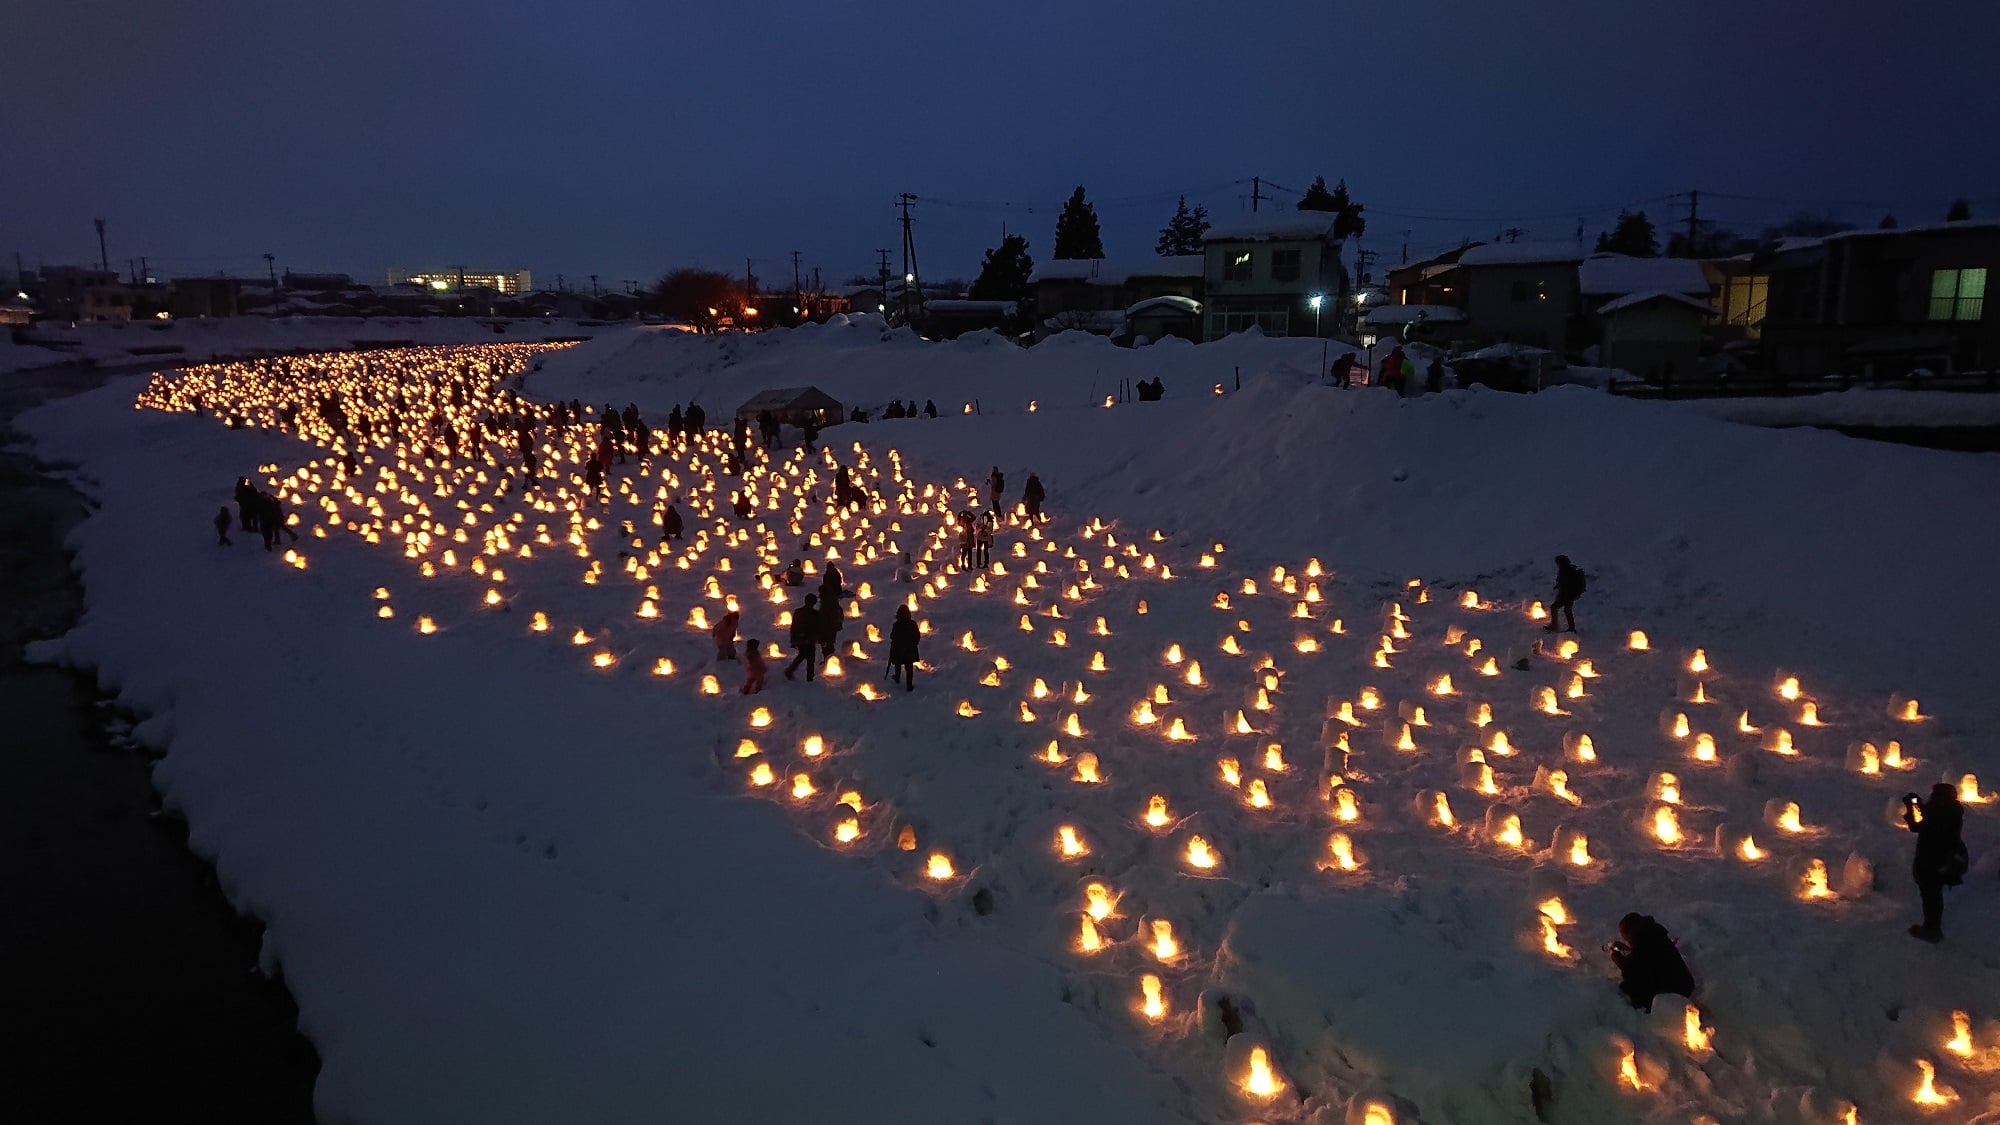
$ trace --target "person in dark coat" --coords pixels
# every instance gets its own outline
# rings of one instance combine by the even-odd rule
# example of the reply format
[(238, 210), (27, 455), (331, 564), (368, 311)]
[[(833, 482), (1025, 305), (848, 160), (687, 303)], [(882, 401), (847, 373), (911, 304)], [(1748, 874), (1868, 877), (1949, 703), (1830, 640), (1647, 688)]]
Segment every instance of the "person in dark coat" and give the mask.
[(974, 556), (975, 533), (973, 518), (969, 510), (960, 512), (958, 522), (959, 554), (959, 565), (961, 569), (971, 569)]
[(684, 529), (684, 522), (682, 517), (678, 512), (676, 503), (669, 503), (663, 513), (661, 523), (664, 540), (678, 540)]
[(913, 690), (915, 665), (919, 661), (920, 629), (907, 604), (898, 605), (896, 617), (890, 633), (889, 669), (891, 680), (905, 684), (906, 691)]
[(675, 404), (670, 410), (668, 418), (668, 427), (670, 434), (677, 436), (683, 431), (683, 415), (679, 405)]
[(992, 468), (988, 478), (989, 506), (991, 510), (997, 511), (1001, 508), (1005, 485), (1005, 478), (997, 465)]
[(732, 494), (731, 505), (738, 519), (748, 519), (753, 516), (755, 509), (755, 502), (747, 495), (747, 490), (738, 490)]
[(240, 477), (235, 487), (234, 497), (237, 505), (243, 532), (254, 534), (257, 530), (254, 519), (257, 508), (258, 491), (249, 477)]
[(282, 503), (277, 496), (264, 492), (260, 497), (260, 522), (266, 540), (267, 550), (276, 544), (281, 534), (289, 537), (290, 541), (297, 542), (300, 538), (297, 532), (287, 525)]
[(1959, 885), (1967, 871), (1969, 857), (1962, 837), (1963, 808), (1955, 789), (1948, 783), (1933, 784), (1929, 800), (1920, 800), (1915, 792), (1904, 795), (1903, 822), (1918, 838), (1911, 872), (1919, 888), (1923, 920), (1909, 929), (1911, 935), (1931, 943), (1942, 941), (1941, 923), (1944, 887)]
[(802, 663), (805, 667), (807, 683), (813, 681), (815, 671), (820, 628), (816, 594), (808, 593), (801, 607), (793, 612), (790, 627), (790, 643), (795, 654), (794, 659), (785, 671), (786, 679), (791, 680)]
[(927, 399), (923, 409), (924, 416), (930, 419), (934, 419), (938, 417), (938, 410), (933, 400)]
[(819, 428), (809, 420), (802, 429), (802, 447), (804, 451), (809, 453), (814, 452), (819, 435)]
[(1029, 521), (1034, 521), (1040, 518), (1042, 505), (1046, 498), (1045, 489), (1037, 474), (1031, 472), (1026, 480), (1023, 491), (1023, 501)]
[(600, 494), (604, 481), (604, 473), (603, 462), (599, 456), (594, 455), (586, 461), (585, 472), (585, 483), (587, 492), (594, 497)]
[(753, 695), (764, 691), (767, 668), (761, 651), (761, 642), (756, 639), (748, 639), (742, 657), (745, 674), (745, 682), (741, 690), (743, 695)]
[(1587, 583), (1584, 573), (1565, 555), (1558, 555), (1555, 559), (1557, 570), (1554, 601), (1549, 610), (1549, 621), (1544, 630), (1550, 632), (1558, 631), (1558, 615), (1566, 620), (1566, 632), (1576, 632), (1573, 609), (1575, 601), (1585, 592)]
[(704, 409), (697, 403), (691, 402), (685, 415), (685, 423), (691, 436), (698, 435), (705, 431), (705, 424), (706, 418)]
[(1694, 978), (1665, 927), (1650, 916), (1629, 912), (1619, 923), (1620, 940), (1605, 947), (1621, 973), (1620, 990), (1636, 1008), (1650, 1012), (1656, 995), (1666, 993), (1692, 998), (1695, 988)]
[(823, 577), (819, 593), (819, 636), (823, 658), (835, 655), (839, 635), (845, 625), (840, 600), (843, 593), (840, 570), (830, 563)]
[(1441, 393), (1443, 388), (1444, 366), (1437, 359), (1433, 358), (1426, 362), (1424, 369), (1425, 375), (1425, 387), (1426, 393), (1433, 394)]
[(803, 585), (806, 577), (801, 561), (795, 558), (783, 573), (782, 580), (786, 586), (796, 587)]
[(757, 422), (765, 449), (776, 448), (780, 441), (781, 425), (771, 411), (767, 409), (760, 411), (757, 416)]
[(729, 611), (710, 629), (716, 648), (718, 662), (736, 661), (735, 643), (741, 614), (736, 611)]
[(222, 506), (212, 521), (218, 536), (218, 546), (228, 546), (232, 543), (228, 535), (232, 520), (227, 506)]

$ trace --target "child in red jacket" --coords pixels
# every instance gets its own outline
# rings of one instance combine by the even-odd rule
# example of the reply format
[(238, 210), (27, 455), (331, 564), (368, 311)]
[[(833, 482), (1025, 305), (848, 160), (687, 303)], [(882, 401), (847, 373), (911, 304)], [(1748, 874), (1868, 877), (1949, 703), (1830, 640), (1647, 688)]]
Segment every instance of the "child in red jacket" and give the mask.
[(748, 695), (761, 693), (765, 688), (766, 666), (760, 650), (761, 642), (755, 639), (748, 639), (742, 657), (746, 679), (740, 693)]

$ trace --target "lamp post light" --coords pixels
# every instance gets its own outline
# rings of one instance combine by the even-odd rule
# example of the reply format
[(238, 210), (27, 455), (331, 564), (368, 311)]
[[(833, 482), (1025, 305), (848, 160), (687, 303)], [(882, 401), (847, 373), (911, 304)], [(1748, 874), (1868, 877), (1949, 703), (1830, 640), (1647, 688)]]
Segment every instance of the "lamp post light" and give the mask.
[(1315, 335), (1322, 339), (1322, 357), (1320, 368), (1321, 373), (1327, 372), (1327, 360), (1328, 344), (1321, 330), (1322, 307), (1324, 303), (1323, 295), (1316, 293), (1310, 296), (1308, 301), (1309, 307), (1315, 312)]

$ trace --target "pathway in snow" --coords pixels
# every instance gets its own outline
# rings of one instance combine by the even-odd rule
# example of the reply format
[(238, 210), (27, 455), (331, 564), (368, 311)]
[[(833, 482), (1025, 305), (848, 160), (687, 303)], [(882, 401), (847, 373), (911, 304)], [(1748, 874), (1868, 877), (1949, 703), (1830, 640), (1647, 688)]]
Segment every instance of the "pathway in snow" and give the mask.
[[(1783, 1100), (1801, 1121), (1884, 1120), (1995, 1096), (2000, 1010), (1940, 994), (1921, 955), (1899, 948), (1873, 984), (1828, 990), (1825, 976), (1900, 930), (1910, 914), (1898, 796), (1948, 776), (1976, 810), (1992, 807), (1977, 778), (1952, 767), (1953, 734), (1912, 699), (1853, 699), (1815, 692), (1809, 653), (1793, 669), (1741, 669), (1694, 637), (1650, 639), (1589, 621), (1583, 639), (1544, 634), (1542, 607), (1464, 588), (1354, 586), (1319, 558), (1253, 568), (1226, 546), (1088, 513), (1006, 518), (990, 571), (959, 568), (951, 513), (985, 506), (967, 482), (914, 480), (894, 450), (753, 455), (741, 481), (723, 471), (727, 435), (651, 436), (593, 498), (582, 483), (597, 424), (549, 427), (549, 410), (497, 390), (535, 349), (494, 345), (199, 369), (149, 387), (140, 404), (286, 428), (316, 447), (302, 464), (264, 468), (307, 538), (285, 555), (295, 567), (338, 568), (356, 550), (398, 550), (411, 566), (408, 583), (355, 592), (355, 610), (424, 635), (456, 630), (573, 651), (579, 672), (627, 678), (633, 690), (698, 695), (709, 721), (678, 736), (712, 751), (712, 784), (787, 806), (802, 833), (932, 897), (952, 924), (996, 930), (1070, 974), (1077, 1004), (1160, 1069), (1186, 1077), (1197, 1116), (1389, 1122), (1522, 1119), (1539, 1071), (1546, 1120), (1728, 1120)], [(1645, 909), (1672, 925), (1704, 980), (1697, 1005), (1666, 999), (1649, 1019), (1623, 1010), (1595, 950), (1627, 909)], [(776, 576), (797, 555), (842, 568), (851, 597), (839, 655), (812, 686), (780, 678), (793, 594)], [(739, 668), (713, 667), (707, 627), (729, 609), (770, 649), (771, 691), (741, 698)], [(907, 695), (879, 674), (896, 604), (915, 609), (927, 633), (918, 690)], [(1866, 998), (1931, 992), (1930, 1003), (1892, 1024), (1859, 1021)], [(871, 505), (841, 510), (827, 499), (842, 462), (874, 493)], [(476, 429), (486, 419), (533, 422), (541, 472), (524, 473), (511, 426)], [(683, 505), (686, 534), (667, 542), (657, 528), (664, 502)], [(341, 408), (373, 425), (373, 441), (332, 423)], [(909, 587), (890, 578), (903, 551), (919, 564)], [(740, 486), (757, 508), (746, 520), (729, 509)]]

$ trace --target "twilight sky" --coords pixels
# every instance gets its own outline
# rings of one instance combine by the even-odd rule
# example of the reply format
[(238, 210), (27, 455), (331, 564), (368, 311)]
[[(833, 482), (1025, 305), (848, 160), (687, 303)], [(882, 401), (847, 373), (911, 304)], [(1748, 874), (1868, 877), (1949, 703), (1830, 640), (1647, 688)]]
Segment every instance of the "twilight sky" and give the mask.
[(532, 268), (539, 284), (654, 278), (671, 266), (699, 263), (790, 285), (791, 250), (834, 281), (873, 270), (877, 246), (901, 269), (895, 194), (913, 191), (922, 273), (970, 277), (1005, 223), (1045, 259), (1059, 202), (1080, 182), (1097, 202), (1110, 255), (1148, 253), (1179, 192), (1219, 215), (1246, 209), (1253, 174), (1291, 189), (1344, 177), (1370, 219), (1362, 244), (1394, 262), (1408, 230), (1413, 256), (1516, 225), (1541, 238), (1605, 229), (1619, 205), (1641, 205), (1663, 226), (1686, 215), (1685, 190), (1700, 189), (1702, 215), (1749, 231), (1805, 210), (1872, 223), (1890, 211), (1906, 225), (1939, 220), (1952, 197), (1971, 197), (1976, 216), (2000, 215), (2000, 101), (1991, 78), (2000, 6), (1987, 0), (1674, 0), (1406, 0), (1402, 3), (1025, 0), (996, 4), (767, 0), (690, 4), (666, 0), (202, 0), (8, 0), (0, 9), (6, 124), (0, 127), (0, 267), (94, 261), (93, 217), (106, 217), (113, 266), (144, 253), (156, 275), (263, 274), (266, 251), (285, 269), (345, 271), (377, 284), (388, 267)]

